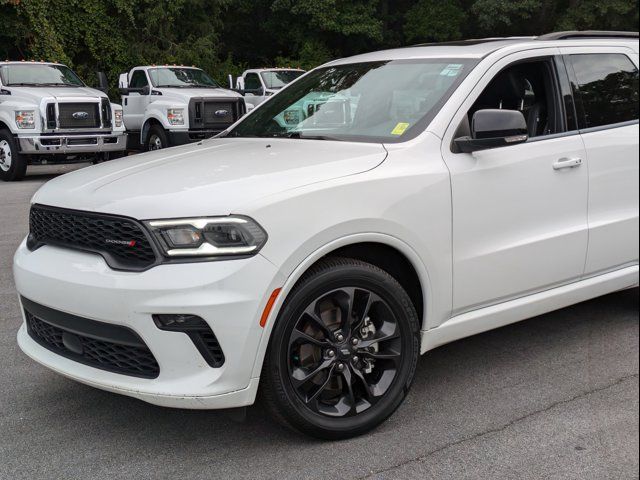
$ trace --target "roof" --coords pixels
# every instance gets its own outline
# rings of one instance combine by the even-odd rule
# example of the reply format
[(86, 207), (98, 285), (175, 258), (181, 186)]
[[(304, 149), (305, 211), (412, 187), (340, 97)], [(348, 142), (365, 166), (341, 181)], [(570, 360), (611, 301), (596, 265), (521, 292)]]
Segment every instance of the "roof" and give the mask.
[(559, 46), (573, 42), (590, 42), (594, 44), (606, 44), (623, 42), (628, 45), (634, 45), (637, 52), (638, 38), (638, 32), (588, 31), (570, 31), (568, 32), (556, 32), (540, 36), (487, 38), (438, 43), (421, 44), (400, 48), (362, 54), (330, 62), (331, 65), (345, 63), (388, 60), (392, 59), (437, 58), (459, 58), (480, 59), (494, 52), (507, 47), (517, 45), (529, 45), (534, 48), (544, 45), (553, 46)]

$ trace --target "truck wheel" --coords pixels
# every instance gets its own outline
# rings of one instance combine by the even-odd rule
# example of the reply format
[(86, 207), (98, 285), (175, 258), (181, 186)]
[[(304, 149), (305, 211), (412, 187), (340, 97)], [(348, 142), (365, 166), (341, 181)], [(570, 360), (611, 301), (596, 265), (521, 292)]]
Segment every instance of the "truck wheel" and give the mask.
[(145, 143), (145, 151), (149, 151), (158, 150), (168, 147), (168, 141), (167, 136), (165, 130), (161, 126), (157, 125), (153, 125), (150, 129)]
[(26, 158), (18, 152), (18, 149), (14, 138), (10, 131), (6, 130), (0, 130), (0, 180), (7, 181), (14, 181), (21, 180), (26, 175), (27, 163)]
[(260, 384), (265, 403), (277, 420), (306, 434), (325, 439), (342, 439), (361, 434), (375, 427), (393, 413), (405, 397), (413, 379), (419, 354), (419, 325), (417, 313), (407, 293), (392, 276), (371, 264), (348, 258), (329, 258), (320, 262), (305, 273), (288, 297), (276, 321), (265, 358)]

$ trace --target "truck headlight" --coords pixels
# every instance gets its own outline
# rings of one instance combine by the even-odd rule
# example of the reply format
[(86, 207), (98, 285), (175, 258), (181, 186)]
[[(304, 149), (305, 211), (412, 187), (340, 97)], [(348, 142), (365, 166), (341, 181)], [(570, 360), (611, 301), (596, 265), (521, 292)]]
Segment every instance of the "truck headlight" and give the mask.
[(166, 256), (174, 258), (185, 257), (251, 256), (256, 254), (266, 242), (267, 234), (258, 223), (248, 217), (238, 216), (228, 216), (224, 217), (214, 217), (168, 220), (158, 220), (145, 222), (146, 226), (150, 229), (162, 247)]
[(31, 129), (35, 128), (35, 110), (22, 110), (20, 111), (15, 111), (15, 121), (18, 128), (23, 129)]
[(184, 109), (180, 108), (173, 109), (167, 109), (167, 119), (170, 125), (184, 125)]
[(115, 127), (121, 127), (123, 123), (123, 110), (121, 109), (118, 109), (114, 110), (114, 123)]

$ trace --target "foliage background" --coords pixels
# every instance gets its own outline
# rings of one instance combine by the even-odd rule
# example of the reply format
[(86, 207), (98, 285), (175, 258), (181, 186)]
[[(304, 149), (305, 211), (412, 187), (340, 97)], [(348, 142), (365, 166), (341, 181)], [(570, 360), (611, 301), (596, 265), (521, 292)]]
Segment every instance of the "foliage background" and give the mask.
[(424, 42), (511, 35), (535, 35), (558, 30), (590, 29), (638, 31), (639, 0), (246, 0), (0, 0), (0, 58), (55, 60), (73, 67), (90, 84), (94, 83), (96, 70), (105, 71), (114, 88), (119, 73), (141, 64), (194, 64), (204, 68), (225, 86), (227, 73), (238, 75), (246, 67), (279, 66), (298, 66), (308, 69), (331, 59), (363, 52)]

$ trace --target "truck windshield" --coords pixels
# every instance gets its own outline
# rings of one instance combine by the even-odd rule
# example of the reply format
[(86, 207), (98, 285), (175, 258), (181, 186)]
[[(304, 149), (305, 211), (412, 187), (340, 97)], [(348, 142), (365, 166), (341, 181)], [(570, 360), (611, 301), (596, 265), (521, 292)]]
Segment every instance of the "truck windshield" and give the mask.
[(272, 71), (264, 71), (260, 73), (264, 83), (267, 89), (280, 89), (300, 76), (306, 72), (299, 70), (274, 70)]
[(202, 70), (194, 68), (170, 67), (157, 68), (149, 69), (149, 76), (154, 87), (161, 88), (219, 88), (219, 85), (208, 75)]
[(368, 142), (400, 142), (414, 137), (423, 131), (454, 90), (478, 61), (467, 59), (445, 59), (437, 58), (367, 62), (325, 67), (311, 72), (272, 97), (238, 124), (227, 136), (244, 137), (279, 137), (301, 139), (340, 140)]
[(19, 64), (8, 64), (0, 66), (0, 78), (4, 86), (50, 86), (81, 87), (85, 85), (76, 74), (66, 66), (50, 64), (37, 64), (21, 63)]

